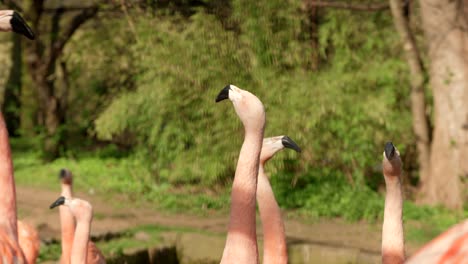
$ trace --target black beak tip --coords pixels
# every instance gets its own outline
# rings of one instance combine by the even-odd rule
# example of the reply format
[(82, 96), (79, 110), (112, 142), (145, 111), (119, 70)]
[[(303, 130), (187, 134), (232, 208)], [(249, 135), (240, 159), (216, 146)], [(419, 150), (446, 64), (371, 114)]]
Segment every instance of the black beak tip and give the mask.
[(56, 207), (64, 204), (65, 202), (65, 197), (61, 196), (56, 200), (56, 201), (51, 204), (49, 208), (52, 209)]
[(295, 151), (300, 153), (301, 152), (301, 148), (290, 138), (288, 136), (284, 136), (282, 139), (282, 143), (284, 147), (289, 148), (295, 150)]
[(59, 179), (63, 179), (66, 175), (66, 169), (62, 169), (64, 168), (60, 169), (59, 175)]
[(230, 85), (227, 85), (227, 86), (223, 88), (217, 96), (215, 100), (216, 103), (229, 98), (229, 95)]
[(10, 21), (12, 28), (13, 32), (26, 36), (28, 39), (33, 40), (35, 39), (35, 36), (33, 32), (22, 17), (15, 11), (13, 14), (12, 18)]
[(385, 148), (384, 150), (386, 158), (389, 160), (393, 159), (393, 158), (395, 155), (395, 147), (392, 142), (388, 142), (385, 144)]

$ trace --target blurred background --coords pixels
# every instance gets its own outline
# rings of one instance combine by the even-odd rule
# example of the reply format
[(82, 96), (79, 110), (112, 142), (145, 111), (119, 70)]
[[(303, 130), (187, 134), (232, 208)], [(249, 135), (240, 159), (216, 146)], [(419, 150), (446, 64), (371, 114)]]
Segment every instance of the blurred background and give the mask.
[(361, 263), (379, 260), (385, 186), (381, 170), (382, 151), (386, 141), (392, 141), (401, 153), (404, 167), (404, 215), (408, 253), (468, 216), (468, 111), (467, 12), (464, 1), (394, 0), (323, 0), (205, 0), (117, 1), (39, 0), (35, 1), (1, 0), (1, 9), (15, 9), (23, 15), (37, 35), (33, 42), (15, 34), (1, 34), (0, 39), (0, 103), (6, 119), (13, 151), (20, 215), (38, 226), (43, 241), (40, 262), (56, 260), (60, 256), (58, 211), (49, 212), (47, 207), (59, 194), (58, 172), (62, 168), (69, 168), (75, 175), (76, 196), (88, 198), (95, 206), (93, 237), (111, 262), (145, 263), (167, 249), (182, 263), (217, 263), (221, 255), (227, 228), (230, 189), (243, 136), (243, 127), (229, 103), (214, 104), (215, 95), (226, 85), (232, 83), (257, 95), (266, 106), (267, 120), (265, 136), (289, 135), (304, 150), (301, 154), (285, 150), (266, 166), (276, 197), (284, 212), (292, 263)]

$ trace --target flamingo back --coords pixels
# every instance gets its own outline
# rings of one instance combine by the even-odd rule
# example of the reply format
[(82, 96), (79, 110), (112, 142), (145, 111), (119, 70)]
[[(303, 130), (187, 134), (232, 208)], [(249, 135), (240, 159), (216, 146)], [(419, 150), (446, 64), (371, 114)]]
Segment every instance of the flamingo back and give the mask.
[(27, 263), (31, 264), (36, 263), (36, 260), (39, 254), (40, 242), (38, 233), (34, 227), (22, 221), (18, 220), (18, 241), (21, 248), (27, 261)]
[(7, 234), (4, 229), (0, 229), (0, 263), (3, 264), (26, 264), (26, 261), (24, 257), (23, 253), (20, 248), (18, 243), (10, 238)]
[(468, 220), (466, 220), (452, 227), (434, 239), (420, 249), (406, 262), (408, 264), (423, 263), (432, 264), (430, 263), (439, 264), (468, 264)]
[(89, 241), (88, 243), (87, 258), (87, 263), (90, 264), (105, 264), (106, 262), (104, 257), (100, 250), (97, 247), (92, 241)]

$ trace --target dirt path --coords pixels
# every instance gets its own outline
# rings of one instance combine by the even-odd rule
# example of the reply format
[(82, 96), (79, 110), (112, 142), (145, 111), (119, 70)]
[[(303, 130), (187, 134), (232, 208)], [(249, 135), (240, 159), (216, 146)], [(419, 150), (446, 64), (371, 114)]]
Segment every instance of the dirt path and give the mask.
[[(152, 224), (168, 227), (187, 228), (217, 233), (223, 236), (227, 229), (228, 216), (216, 215), (203, 217), (199, 216), (178, 214), (168, 214), (146, 209), (143, 204), (136, 207), (128, 202), (110, 200), (78, 192), (76, 196), (90, 201), (93, 205), (95, 215), (92, 228), (92, 235), (96, 236), (123, 231), (136, 226)], [(289, 243), (305, 243), (357, 249), (365, 252), (380, 253), (380, 241), (381, 233), (380, 224), (354, 223), (348, 223), (338, 220), (330, 220), (308, 223), (296, 220), (286, 219), (285, 224)], [(58, 210), (49, 210), (49, 205), (58, 198), (59, 192), (25, 186), (17, 186), (17, 199), (20, 218), (32, 224), (38, 228), (42, 240), (58, 239), (60, 235), (60, 226), (58, 214)], [(407, 252), (411, 253), (415, 251), (416, 245), (408, 245)], [(259, 224), (258, 232), (261, 240), (261, 229)]]

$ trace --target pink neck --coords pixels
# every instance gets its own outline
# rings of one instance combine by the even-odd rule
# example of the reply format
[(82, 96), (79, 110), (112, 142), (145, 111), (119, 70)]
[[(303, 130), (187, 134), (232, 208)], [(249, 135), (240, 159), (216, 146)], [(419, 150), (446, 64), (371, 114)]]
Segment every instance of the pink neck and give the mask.
[[(59, 206), (60, 221), (61, 227), (61, 245), (62, 249), (61, 264), (66, 264), (70, 263), (70, 259), (73, 242), (74, 238), (75, 228), (75, 221), (73, 216), (70, 210), (67, 206)], [(66, 184), (62, 183), (61, 186), (62, 190), (61, 195), (67, 198), (73, 198), (72, 192), (72, 188), (71, 184)]]
[(10, 238), (18, 242), (17, 229), (17, 221), (16, 200), (15, 181), (14, 183), (13, 166), (11, 156), (11, 152), (8, 137), (8, 132), (2, 115), (0, 112), (0, 192), (2, 196), (0, 200), (0, 225), (5, 227)]
[(258, 204), (261, 218), (264, 237), (264, 248), (263, 263), (288, 263), (287, 247), (285, 235), (285, 231), (280, 209), (277, 203), (272, 189), (267, 176), (264, 171), (263, 163), (260, 163), (258, 178), (257, 195)]
[(85, 264), (87, 259), (87, 251), (90, 233), (91, 221), (77, 221), (77, 224), (71, 252), (71, 258), (70, 256), (71, 263)]
[(404, 235), (402, 217), (403, 200), (400, 179), (397, 177), (389, 177), (385, 176), (386, 186), (386, 191), (385, 206), (383, 227), (382, 234), (382, 264), (397, 263), (403, 263), (405, 258), (404, 245)]
[(238, 263), (258, 263), (258, 253), (256, 237), (256, 200), (257, 180), (259, 161), (259, 157), (263, 140), (263, 129), (260, 131), (252, 131), (246, 130), (245, 138), (240, 153), (232, 188), (231, 199), (231, 211), (226, 245), (221, 263), (234, 261)]

